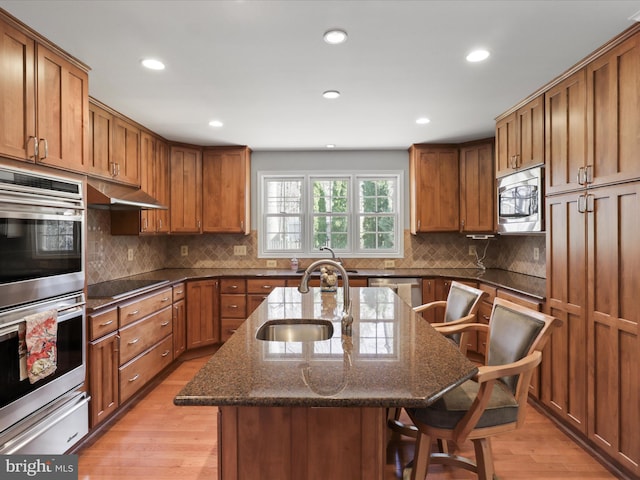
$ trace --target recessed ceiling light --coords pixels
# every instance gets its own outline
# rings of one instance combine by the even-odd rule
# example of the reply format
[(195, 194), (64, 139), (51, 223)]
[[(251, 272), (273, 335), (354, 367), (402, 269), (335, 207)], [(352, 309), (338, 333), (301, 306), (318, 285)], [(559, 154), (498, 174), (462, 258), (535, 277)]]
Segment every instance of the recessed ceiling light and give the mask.
[(149, 69), (156, 70), (163, 70), (166, 68), (165, 67), (164, 63), (159, 60), (151, 58), (147, 58), (142, 60), (141, 63), (144, 67)]
[(425, 125), (429, 123), (430, 123), (430, 119), (426, 117), (421, 117), (416, 120), (417, 125), (418, 124), (421, 125)]
[(222, 127), (224, 123), (218, 120), (213, 120), (209, 122), (209, 125), (212, 127)]
[(490, 54), (487, 50), (482, 49), (478, 49), (471, 52), (466, 56), (466, 60), (469, 62), (479, 62), (484, 60), (488, 58)]
[(327, 144), (326, 147), (328, 149), (333, 149), (337, 146), (334, 144)]
[(329, 90), (322, 93), (323, 97), (327, 99), (337, 99), (339, 96), (340, 98), (340, 92), (336, 90)]
[(324, 33), (323, 38), (326, 43), (333, 45), (344, 43), (347, 39), (347, 34), (344, 30), (338, 29), (331, 29)]

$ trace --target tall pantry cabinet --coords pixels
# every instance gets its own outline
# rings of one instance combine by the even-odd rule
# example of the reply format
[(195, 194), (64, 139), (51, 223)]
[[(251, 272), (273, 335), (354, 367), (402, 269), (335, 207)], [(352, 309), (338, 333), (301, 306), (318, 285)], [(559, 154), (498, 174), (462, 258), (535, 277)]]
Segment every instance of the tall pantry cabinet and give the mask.
[(606, 455), (635, 475), (640, 475), (640, 380), (637, 367), (640, 362), (639, 310), (636, 297), (640, 291), (640, 216), (640, 111), (640, 32), (613, 46), (545, 93), (545, 105), (547, 256), (547, 307), (551, 314), (563, 320), (563, 328), (552, 336), (543, 361), (542, 400), (550, 410), (584, 435)]

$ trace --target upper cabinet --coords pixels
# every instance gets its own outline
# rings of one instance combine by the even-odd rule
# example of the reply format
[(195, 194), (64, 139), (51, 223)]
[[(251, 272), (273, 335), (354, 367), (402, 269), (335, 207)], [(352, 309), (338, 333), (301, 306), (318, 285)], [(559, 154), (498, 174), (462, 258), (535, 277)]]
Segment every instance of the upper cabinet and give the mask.
[(203, 215), (203, 233), (250, 233), (250, 149), (246, 147), (225, 147), (223, 148), (206, 148), (203, 153), (202, 167), (203, 197), (202, 211)]
[(410, 165), (410, 203), (411, 233), (434, 232), (450, 232), (459, 230), (459, 176), (458, 149), (456, 145), (425, 145), (412, 145), (409, 151)]
[[(141, 132), (141, 189), (164, 205), (168, 207), (170, 203), (169, 190), (169, 150), (166, 142), (146, 132)], [(170, 222), (168, 210), (141, 210), (140, 215), (140, 233), (169, 233)]]
[(496, 123), (496, 176), (500, 177), (517, 170), (529, 168), (538, 165), (544, 164), (544, 96), (540, 95), (512, 113), (499, 119)]
[(492, 138), (482, 141), (461, 145), (459, 153), (460, 171), (460, 231), (464, 233), (481, 232), (495, 232), (496, 213), (495, 215), (496, 197), (493, 148), (494, 142)]
[(141, 143), (140, 141), (141, 133), (140, 129), (131, 123), (121, 118), (115, 117), (113, 124), (113, 138), (112, 161), (113, 175), (114, 179), (120, 182), (140, 186), (140, 157)]
[(45, 44), (44, 40), (35, 39), (3, 17), (0, 21), (0, 100), (0, 122), (3, 126), (0, 133), (0, 154), (10, 157), (81, 172), (85, 172), (88, 155), (87, 133), (89, 116), (88, 105), (88, 79), (87, 68)]
[(588, 64), (586, 68), (587, 100), (587, 161), (582, 181), (589, 185), (598, 185), (640, 178), (640, 162), (637, 157), (640, 150), (640, 60), (640, 33), (637, 33), (603, 55)]
[(545, 149), (546, 165), (545, 170), (546, 194), (553, 194), (575, 189), (581, 186), (585, 180), (586, 154), (586, 134), (587, 130), (586, 111), (586, 83), (585, 70), (581, 69), (550, 89), (545, 94)]
[(171, 233), (202, 233), (202, 156), (201, 149), (178, 146), (171, 146), (170, 165), (171, 202), (170, 206), (171, 228)]

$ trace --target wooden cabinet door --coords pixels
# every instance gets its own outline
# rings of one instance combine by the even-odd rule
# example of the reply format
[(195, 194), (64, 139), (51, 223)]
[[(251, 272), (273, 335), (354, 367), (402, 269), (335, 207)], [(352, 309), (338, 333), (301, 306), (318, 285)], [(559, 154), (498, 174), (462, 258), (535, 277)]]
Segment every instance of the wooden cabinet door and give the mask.
[(544, 96), (540, 95), (527, 103), (527, 104), (517, 110), (516, 115), (517, 143), (517, 157), (514, 164), (516, 169), (524, 169), (539, 165), (543, 165), (545, 160), (544, 155), (545, 151), (544, 134)]
[[(154, 137), (146, 132), (142, 132), (140, 138), (140, 186), (142, 190), (151, 196), (155, 198), (155, 148), (156, 142)], [(156, 230), (156, 210), (140, 210), (140, 233), (154, 233)]]
[(411, 215), (412, 233), (459, 231), (459, 174), (458, 151), (456, 146), (441, 146), (426, 145), (412, 147), (410, 157)]
[(174, 359), (178, 358), (186, 349), (186, 332), (187, 328), (186, 321), (186, 304), (185, 300), (179, 300), (173, 304), (173, 337)]
[(547, 305), (548, 313), (562, 320), (563, 324), (553, 334), (543, 352), (544, 358), (542, 366), (541, 398), (544, 404), (558, 416), (580, 431), (586, 434), (587, 424), (587, 323), (586, 313), (587, 291), (586, 258), (587, 250), (586, 221), (585, 214), (578, 211), (578, 203), (582, 201), (578, 192), (546, 198), (547, 234), (546, 246), (547, 258)]
[(201, 233), (202, 185), (202, 161), (201, 150), (181, 147), (171, 147), (170, 169), (171, 201), (170, 209), (171, 233)]
[(640, 209), (640, 181), (589, 190), (587, 200), (588, 266), (587, 275), (590, 281), (588, 292), (589, 378), (589, 439), (636, 475), (640, 475), (640, 408), (640, 377), (638, 370), (640, 355), (638, 294), (640, 290), (640, 249), (637, 242), (640, 237), (640, 225), (638, 213)]
[(115, 179), (120, 182), (135, 185), (140, 185), (140, 143), (141, 133), (139, 128), (119, 118), (115, 118), (113, 126), (113, 138), (112, 161), (115, 165)]
[(203, 233), (241, 233), (248, 234), (250, 230), (249, 220), (250, 166), (250, 154), (247, 147), (222, 149), (204, 150), (202, 163), (203, 199), (202, 213), (203, 217)]
[(640, 162), (637, 157), (640, 150), (640, 116), (638, 112), (640, 103), (640, 35), (635, 35), (606, 54), (587, 65), (587, 133), (588, 137), (587, 150), (587, 182), (594, 185), (623, 181), (640, 178)]
[[(154, 169), (154, 198), (160, 202), (164, 206), (169, 207), (170, 205), (169, 147), (167, 143), (159, 139), (156, 139), (155, 146)], [(155, 222), (155, 233), (169, 233), (170, 229), (170, 209), (154, 210)]]
[(119, 378), (118, 374), (119, 344), (119, 338), (116, 332), (89, 344), (88, 358), (89, 362), (89, 384), (91, 399), (91, 427), (93, 428), (116, 411), (119, 405)]
[(586, 81), (585, 70), (581, 69), (545, 93), (545, 149), (546, 153), (545, 178), (547, 195), (578, 189), (585, 183), (585, 168), (587, 159), (586, 146)]
[(89, 117), (88, 100), (88, 73), (41, 45), (37, 45), (37, 132), (39, 143), (37, 163), (83, 172), (88, 170), (86, 163), (88, 158), (88, 121)]
[(90, 101), (89, 106), (88, 152), (87, 167), (87, 172), (93, 176), (105, 177), (110, 179), (113, 178), (114, 170), (111, 163), (112, 149), (112, 139), (113, 115)]
[(0, 21), (0, 126), (0, 155), (25, 160), (35, 161), (36, 128), (35, 115), (35, 42), (23, 33)]
[(493, 150), (493, 139), (482, 143), (466, 146), (460, 149), (460, 232), (494, 232), (496, 219), (495, 211), (496, 197)]
[(514, 113), (496, 122), (496, 131), (495, 135), (496, 149), (496, 177), (500, 177), (513, 172), (513, 160), (516, 154), (517, 149), (516, 120), (516, 115)]
[(187, 349), (218, 343), (220, 339), (219, 310), (219, 284), (218, 280), (205, 280), (201, 281), (187, 282)]

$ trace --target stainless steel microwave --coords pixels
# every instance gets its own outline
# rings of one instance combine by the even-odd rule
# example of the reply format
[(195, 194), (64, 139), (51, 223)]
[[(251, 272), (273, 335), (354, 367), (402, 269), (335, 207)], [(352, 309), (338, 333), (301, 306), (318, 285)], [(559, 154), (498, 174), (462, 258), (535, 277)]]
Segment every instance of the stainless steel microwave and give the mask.
[(505, 176), (498, 180), (497, 195), (498, 233), (503, 234), (519, 234), (540, 233), (544, 232), (544, 198), (543, 194), (544, 184), (544, 167), (537, 167)]

